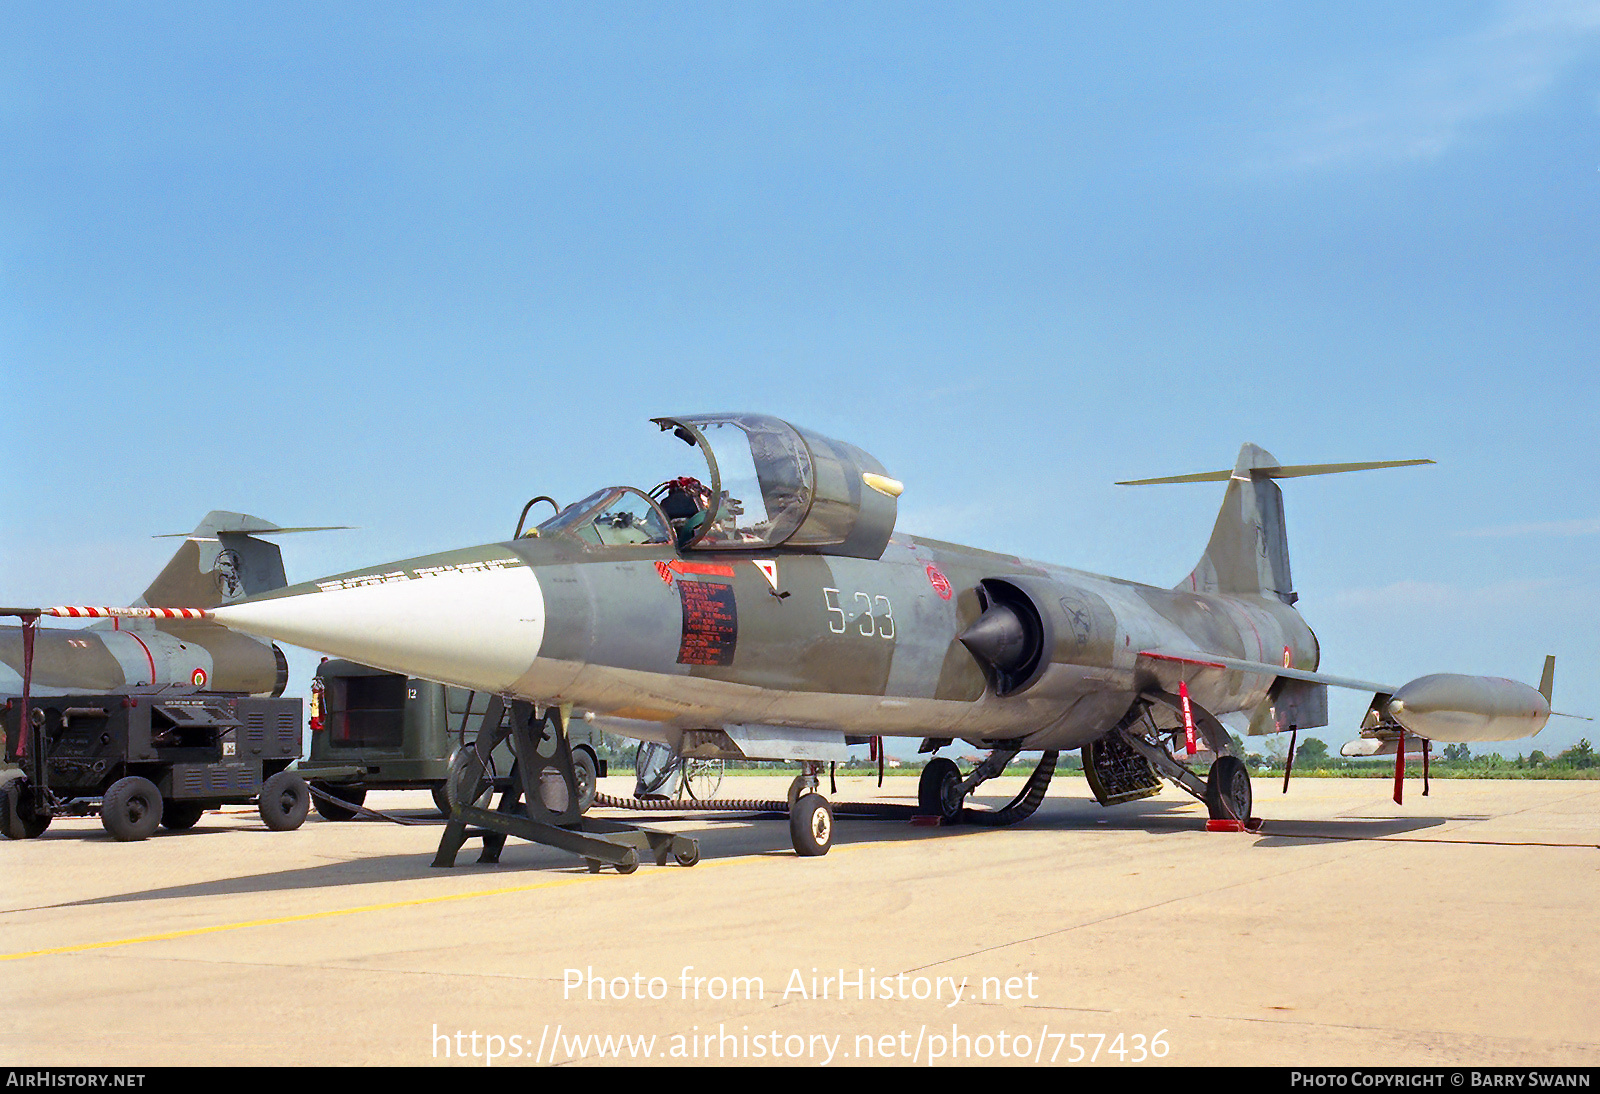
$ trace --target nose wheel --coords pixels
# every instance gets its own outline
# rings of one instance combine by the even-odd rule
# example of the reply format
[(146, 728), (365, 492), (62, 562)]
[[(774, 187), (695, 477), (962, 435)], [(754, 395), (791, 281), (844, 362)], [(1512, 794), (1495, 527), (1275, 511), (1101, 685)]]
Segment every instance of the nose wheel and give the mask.
[(792, 805), (790, 811), (790, 828), (792, 843), (797, 855), (804, 857), (814, 857), (826, 855), (831, 846), (833, 835), (833, 815), (831, 807), (825, 798), (816, 793), (808, 793), (800, 796)]

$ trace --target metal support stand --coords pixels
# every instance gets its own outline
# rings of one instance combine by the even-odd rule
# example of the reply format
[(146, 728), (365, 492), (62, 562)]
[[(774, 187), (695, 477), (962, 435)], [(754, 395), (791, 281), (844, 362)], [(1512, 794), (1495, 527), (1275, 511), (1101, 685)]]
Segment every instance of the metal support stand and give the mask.
[(44, 711), (33, 707), (31, 690), (35, 643), (41, 609), (0, 608), (0, 617), (13, 616), (20, 620), (22, 632), (21, 694), (19, 700), (16, 735), (14, 740), (0, 726), (0, 738), (5, 741), (0, 758), (14, 762), (22, 771), (21, 777), (10, 782), (0, 804), (4, 811), (0, 818), (0, 828), (11, 838), (32, 838), (43, 833), (53, 817), (55, 803), (48, 785), (48, 737), (43, 728)]
[[(565, 850), (585, 858), (592, 873), (609, 864), (625, 875), (638, 869), (641, 851), (648, 851), (659, 866), (673, 860), (688, 867), (699, 860), (698, 843), (690, 838), (609, 820), (585, 817), (577, 810), (578, 790), (568, 741), (565, 711), (551, 706), (540, 715), (530, 703), (513, 701), (508, 725), (503, 723), (504, 699), (491, 698), (471, 760), (457, 789), (458, 804), (446, 826), (432, 866), (451, 867), (465, 841), (475, 837), (483, 840), (479, 863), (497, 864), (508, 835)], [(515, 758), (509, 788), (503, 792), (497, 808), (490, 810), (469, 804), (478, 800), (492, 749), (509, 736)]]

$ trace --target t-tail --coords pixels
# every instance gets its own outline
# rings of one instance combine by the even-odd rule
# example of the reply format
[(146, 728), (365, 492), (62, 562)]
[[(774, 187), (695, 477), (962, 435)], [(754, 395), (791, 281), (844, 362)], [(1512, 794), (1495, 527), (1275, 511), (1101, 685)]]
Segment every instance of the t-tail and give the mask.
[(210, 609), (256, 594), (285, 587), (287, 583), (279, 546), (256, 536), (327, 530), (340, 526), (283, 528), (251, 515), (212, 510), (191, 533), (175, 533), (163, 538), (184, 538), (176, 553), (134, 606), (177, 606)]
[(1434, 463), (1426, 459), (1336, 464), (1282, 465), (1272, 454), (1249, 442), (1242, 447), (1233, 470), (1121, 482), (1117, 485), (1145, 485), (1226, 481), (1228, 485), (1208, 546), (1191, 573), (1178, 587), (1200, 592), (1274, 597), (1292, 606), (1296, 601), (1291, 574), (1281, 491), (1274, 480), (1278, 479)]

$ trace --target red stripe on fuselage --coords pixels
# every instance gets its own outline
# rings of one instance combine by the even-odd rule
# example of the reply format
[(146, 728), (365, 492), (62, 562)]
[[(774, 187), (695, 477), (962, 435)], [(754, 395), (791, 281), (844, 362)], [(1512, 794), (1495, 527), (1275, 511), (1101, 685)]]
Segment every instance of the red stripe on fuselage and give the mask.
[(1224, 665), (1194, 658), (1189, 658), (1149, 651), (1141, 651), (1138, 656), (1150, 658), (1219, 669), (1227, 669)]
[(131, 631), (121, 633), (127, 634), (137, 642), (145, 652), (149, 664), (150, 672), (150, 677), (149, 684), (153, 686), (156, 681), (156, 673), (154, 665), (153, 656), (147, 645), (140, 639), (136, 633)]
[(680, 560), (672, 560), (667, 565), (671, 571), (681, 574), (692, 574), (706, 576), (716, 576), (732, 578), (734, 574), (734, 570), (731, 564), (687, 562)]

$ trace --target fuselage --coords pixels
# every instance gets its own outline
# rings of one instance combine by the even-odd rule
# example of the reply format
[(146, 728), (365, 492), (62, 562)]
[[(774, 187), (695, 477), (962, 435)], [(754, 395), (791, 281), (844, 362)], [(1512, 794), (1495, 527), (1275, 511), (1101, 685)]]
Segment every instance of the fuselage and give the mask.
[[(895, 535), (878, 560), (788, 551), (681, 551), (666, 545), (599, 546), (555, 534), (431, 555), (306, 583), (219, 609), (216, 617), (230, 627), (409, 675), (549, 704), (570, 703), (633, 737), (674, 741), (683, 730), (750, 724), (829, 729), (853, 735), (928, 736), (1018, 742), (1025, 748), (1074, 748), (1105, 733), (1143, 692), (1175, 686), (1142, 651), (1156, 649), (1316, 668), (1317, 641), (1295, 610), (1275, 597), (1214, 595), (1158, 588), (917, 537)], [(1059, 608), (1045, 667), (1017, 694), (997, 695), (981, 664), (957, 636), (983, 612), (977, 585), (996, 578), (1030, 582)], [(1254, 709), (1267, 697), (1271, 676), (1228, 671), (1206, 674), (1191, 685), (1192, 698), (1214, 714)]]
[[(39, 628), (35, 636), (31, 683), (34, 696), (87, 693), (117, 693), (136, 688), (165, 687), (259, 694), (281, 694), (287, 680), (287, 663), (273, 646), (208, 622), (155, 624), (115, 620), (105, 624), (81, 629)], [(23, 643), (21, 627), (0, 627), (0, 696), (14, 696), (22, 694)]]

